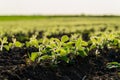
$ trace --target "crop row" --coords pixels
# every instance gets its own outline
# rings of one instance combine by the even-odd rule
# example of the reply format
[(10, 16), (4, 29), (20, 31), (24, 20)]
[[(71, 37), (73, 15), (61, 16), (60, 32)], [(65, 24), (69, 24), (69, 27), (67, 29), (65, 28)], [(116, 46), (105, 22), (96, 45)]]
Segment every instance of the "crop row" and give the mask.
[(96, 50), (95, 54), (98, 55), (100, 54), (99, 49), (107, 48), (109, 49), (113, 48), (112, 49), (120, 48), (120, 37), (119, 33), (100, 33), (90, 36), (90, 40), (86, 41), (84, 41), (80, 35), (77, 35), (75, 34), (70, 37), (69, 37), (66, 35), (62, 36), (60, 39), (56, 38), (49, 38), (49, 39), (46, 37), (39, 39), (37, 39), (37, 35), (33, 35), (29, 40), (24, 43), (17, 41), (16, 38), (13, 37), (11, 42), (9, 42), (7, 37), (0, 38), (0, 52), (5, 51), (9, 52), (11, 50), (16, 47), (23, 49), (24, 48), (28, 48), (33, 47), (37, 49), (37, 51), (35, 51), (27, 52), (28, 56), (28, 59), (31, 61), (27, 63), (35, 62), (39, 64), (48, 63), (50, 65), (56, 65), (62, 62), (69, 63), (74, 63), (74, 59), (78, 56), (83, 57), (85, 57), (89, 55), (89, 51), (93, 50), (94, 49)]

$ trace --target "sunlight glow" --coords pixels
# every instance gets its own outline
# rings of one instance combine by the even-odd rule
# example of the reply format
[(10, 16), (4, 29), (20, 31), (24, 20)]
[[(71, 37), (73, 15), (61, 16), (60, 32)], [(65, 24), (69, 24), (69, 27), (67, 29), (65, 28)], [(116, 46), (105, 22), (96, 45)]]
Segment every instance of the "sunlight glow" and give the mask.
[(7, 15), (14, 14), (29, 14), (27, 15), (32, 14), (83, 14), (81, 13), (90, 14), (120, 14), (120, 0), (0, 0), (0, 12), (1, 16), (3, 13), (4, 15), (7, 14)]

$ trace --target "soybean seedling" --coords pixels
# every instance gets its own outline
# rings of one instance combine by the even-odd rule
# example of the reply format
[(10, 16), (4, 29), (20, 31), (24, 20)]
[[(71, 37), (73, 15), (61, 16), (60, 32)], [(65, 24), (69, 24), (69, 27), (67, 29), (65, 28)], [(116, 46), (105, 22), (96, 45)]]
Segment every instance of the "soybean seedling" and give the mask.
[(0, 38), (1, 45), (0, 46), (0, 51), (3, 51), (4, 44), (9, 42), (7, 42), (7, 37), (3, 37), (5, 38)]

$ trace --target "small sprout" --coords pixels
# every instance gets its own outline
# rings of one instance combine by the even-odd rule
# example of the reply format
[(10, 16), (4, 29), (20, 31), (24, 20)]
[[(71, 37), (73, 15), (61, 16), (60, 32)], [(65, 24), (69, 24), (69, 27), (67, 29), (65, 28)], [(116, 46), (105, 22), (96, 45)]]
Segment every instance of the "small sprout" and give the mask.
[(29, 53), (29, 57), (31, 61), (35, 61), (35, 60), (39, 55), (39, 53), (37, 52), (32, 52), (31, 55)]
[(38, 48), (39, 46), (39, 40), (36, 39), (36, 37), (38, 36), (34, 35), (30, 38), (30, 41), (28, 42), (26, 42), (26, 46), (29, 47), (33, 46)]
[(62, 35), (61, 41), (64, 42), (68, 41), (69, 39), (70, 38), (66, 35), (64, 35), (63, 37)]
[(16, 47), (22, 47), (23, 46), (22, 43), (21, 43), (18, 41), (17, 41), (14, 43)]
[(112, 62), (108, 63), (106, 67), (109, 69), (116, 68), (120, 68), (120, 63), (116, 62)]
[(4, 39), (0, 38), (1, 45), (0, 46), (0, 51), (2, 51), (4, 46), (4, 44), (8, 43), (7, 38), (7, 37), (2, 38)]
[(97, 55), (101, 54), (100, 53), (98, 49), (95, 51), (96, 56)]

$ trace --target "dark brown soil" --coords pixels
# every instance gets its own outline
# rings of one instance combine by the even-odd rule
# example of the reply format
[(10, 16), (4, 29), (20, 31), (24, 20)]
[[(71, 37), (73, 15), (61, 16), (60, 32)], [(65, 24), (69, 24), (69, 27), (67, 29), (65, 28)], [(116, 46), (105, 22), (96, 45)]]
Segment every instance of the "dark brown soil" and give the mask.
[[(42, 65), (35, 63), (30, 63), (29, 65), (28, 54), (26, 54), (37, 51), (39, 50), (33, 47), (28, 48), (25, 47), (21, 48), (16, 48), (12, 49), (8, 52), (7, 53), (4, 49), (3, 52), (0, 52), (0, 80), (120, 80), (120, 70), (119, 68), (115, 68), (111, 69), (106, 68), (106, 64), (113, 61), (120, 62), (120, 49), (109, 49), (105, 48), (101, 50), (102, 49), (97, 50), (101, 53), (98, 55), (95, 54), (96, 50), (96, 49), (90, 51), (88, 56), (84, 58), (77, 56), (73, 63), (69, 64), (62, 62), (56, 66), (50, 66)], [(28, 41), (31, 36), (34, 32), (32, 34), (31, 32), (27, 35), (26, 35), (22, 33), (15, 34), (15, 38), (16, 37), (18, 41), (23, 42)], [(87, 41), (89, 40), (89, 34), (90, 32), (94, 32), (94, 29), (90, 29), (92, 30), (82, 32), (78, 31), (75, 33), (81, 33), (84, 40)], [(65, 35), (72, 36), (70, 35), (74, 33), (63, 33), (59, 34), (54, 34), (46, 37), (49, 37), (47, 38), (55, 37), (60, 39), (63, 36), (61, 35)], [(42, 38), (43, 32), (42, 30), (37, 37), (38, 38)], [(9, 34), (4, 35), (6, 36), (10, 39), (7, 41), (12, 42), (11, 36), (9, 36)], [(104, 28), (103, 31), (105, 30)]]
[[(77, 56), (74, 63), (70, 64), (64, 63), (64, 62), (59, 64), (55, 67), (51, 66), (53, 67), (41, 65), (35, 63), (27, 64), (27, 59), (28, 57), (26, 53), (30, 49), (24, 49), (14, 48), (14, 49), (8, 52), (0, 52), (0, 80), (6, 80), (4, 79), (13, 80), (119, 80), (120, 78), (120, 77), (119, 73), (120, 69), (108, 69), (107, 70), (106, 65), (108, 62), (115, 61), (120, 62), (120, 49), (117, 49), (117, 51), (114, 49), (108, 49), (98, 50), (100, 51), (100, 55), (96, 56), (95, 54), (95, 50), (90, 51), (88, 56), (84, 58)], [(33, 50), (35, 50), (34, 48)]]

